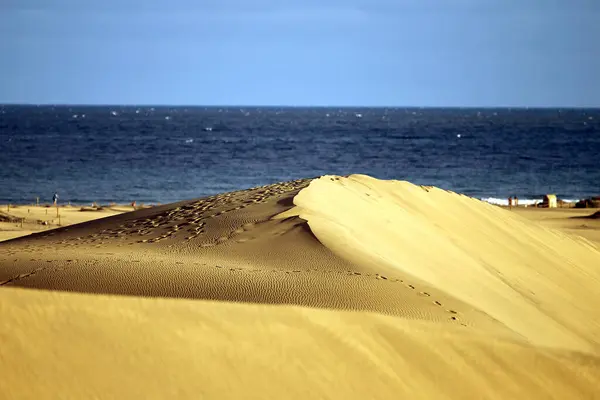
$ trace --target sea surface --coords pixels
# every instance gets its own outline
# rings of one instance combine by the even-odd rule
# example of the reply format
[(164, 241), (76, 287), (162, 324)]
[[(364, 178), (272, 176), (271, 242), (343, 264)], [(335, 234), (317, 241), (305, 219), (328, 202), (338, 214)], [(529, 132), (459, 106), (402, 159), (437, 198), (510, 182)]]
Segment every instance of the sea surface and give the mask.
[(600, 194), (600, 109), (439, 109), (405, 108), (309, 108), (98, 106), (32, 106), (0, 105), (0, 203), (18, 203), (49, 202), (56, 190), (61, 202), (77, 204), (118, 202), (167, 203), (282, 181), (332, 174), (344, 175), (359, 173), (387, 179), (407, 180), (417, 184), (432, 185), (492, 201), (517, 195), (521, 200), (540, 199), (544, 194), (553, 193), (564, 199), (574, 200)]

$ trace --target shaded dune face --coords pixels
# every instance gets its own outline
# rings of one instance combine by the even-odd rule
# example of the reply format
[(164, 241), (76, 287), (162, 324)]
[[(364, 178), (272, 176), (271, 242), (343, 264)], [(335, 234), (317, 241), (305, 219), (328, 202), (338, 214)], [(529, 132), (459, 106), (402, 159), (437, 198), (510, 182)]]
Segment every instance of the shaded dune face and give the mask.
[(331, 309), (371, 311), (408, 318), (445, 322), (463, 328), (493, 326), (504, 332), (503, 326), (478, 308), (458, 300), (411, 275), (377, 262), (354, 262), (339, 256), (318, 241), (304, 219), (297, 216), (280, 216), (294, 207), (294, 197), (312, 181), (299, 180), (138, 211), (29, 236), (0, 244), (0, 284), (7, 286), (91, 293), (184, 298), (272, 304), (288, 304)]

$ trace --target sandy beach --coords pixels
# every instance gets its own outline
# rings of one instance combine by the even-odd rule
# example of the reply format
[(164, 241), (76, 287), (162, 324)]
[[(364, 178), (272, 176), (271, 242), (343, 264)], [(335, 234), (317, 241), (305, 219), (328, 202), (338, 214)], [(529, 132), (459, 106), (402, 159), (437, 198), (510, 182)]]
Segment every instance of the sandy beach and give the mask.
[(134, 207), (125, 205), (99, 206), (79, 206), (61, 205), (57, 206), (45, 205), (13, 205), (5, 204), (0, 206), (0, 242), (16, 238), (57, 228), (63, 226), (73, 225), (123, 213), (134, 211)]
[(438, 188), (355, 175), (347, 177), (331, 176), (283, 183), (133, 211), (125, 206), (88, 212), (61, 207), (61, 228), (38, 231), (46, 210), (21, 206), (6, 213), (28, 220), (30, 225), (4, 221), (0, 229), (0, 304), (0, 386), (6, 398), (188, 398), (459, 399), (591, 399), (600, 397), (600, 218), (587, 218), (599, 210), (514, 208), (510, 210)]

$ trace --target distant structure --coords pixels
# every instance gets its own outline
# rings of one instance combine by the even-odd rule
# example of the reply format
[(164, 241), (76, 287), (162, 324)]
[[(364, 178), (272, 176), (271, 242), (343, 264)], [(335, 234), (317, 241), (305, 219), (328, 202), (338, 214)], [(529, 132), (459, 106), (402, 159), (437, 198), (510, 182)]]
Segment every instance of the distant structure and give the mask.
[(575, 208), (600, 208), (600, 196), (590, 198), (581, 200), (577, 202), (576, 201)]
[(548, 194), (544, 196), (542, 204), (543, 207), (553, 208), (557, 208), (557, 199), (556, 195), (552, 194)]

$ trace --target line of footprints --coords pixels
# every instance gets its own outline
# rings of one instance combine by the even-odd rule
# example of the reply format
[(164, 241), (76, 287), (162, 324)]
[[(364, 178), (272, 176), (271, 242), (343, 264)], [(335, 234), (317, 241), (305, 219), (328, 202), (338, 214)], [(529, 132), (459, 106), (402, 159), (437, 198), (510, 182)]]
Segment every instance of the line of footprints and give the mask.
[[(387, 281), (393, 283), (400, 283), (412, 290), (417, 290), (414, 285), (406, 283), (401, 279), (393, 278), (391, 279), (385, 276), (378, 274), (373, 275), (352, 271), (335, 271), (314, 269), (304, 270), (294, 270), (290, 271), (284, 270), (268, 270), (268, 271), (256, 269), (240, 268), (241, 267), (233, 268), (228, 268), (218, 265), (214, 267), (221, 269), (228, 269), (232, 272), (240, 271), (247, 272), (268, 272), (289, 274), (307, 272), (317, 272), (333, 274), (334, 273), (357, 276), (374, 277), (378, 280)], [(453, 321), (458, 321), (458, 312), (451, 309), (446, 309), (445, 311), (451, 315), (449, 319)], [(422, 291), (417, 294), (423, 297), (431, 297), (430, 293)], [(431, 302), (438, 307), (443, 307), (443, 304), (437, 300)], [(468, 325), (461, 323), (463, 327)], [(179, 264), (183, 264), (181, 261)]]
[[(186, 240), (191, 240), (205, 233), (206, 221), (210, 218), (220, 216), (229, 212), (242, 209), (252, 204), (264, 202), (275, 196), (298, 190), (308, 184), (311, 180), (299, 180), (288, 183), (268, 185), (236, 192), (227, 193), (209, 197), (166, 211), (151, 218), (137, 219), (121, 225), (113, 229), (106, 229), (96, 234), (74, 239), (70, 241), (100, 243), (107, 237), (125, 239), (134, 234), (141, 236), (151, 235), (156, 229), (164, 227), (168, 229), (164, 234), (150, 239), (140, 239), (136, 243), (155, 243), (170, 238), (182, 229), (187, 229)], [(229, 208), (208, 214), (211, 210), (229, 205)], [(247, 192), (254, 192), (250, 197)], [(69, 241), (62, 241), (63, 245)], [(210, 246), (215, 244), (206, 244)]]

